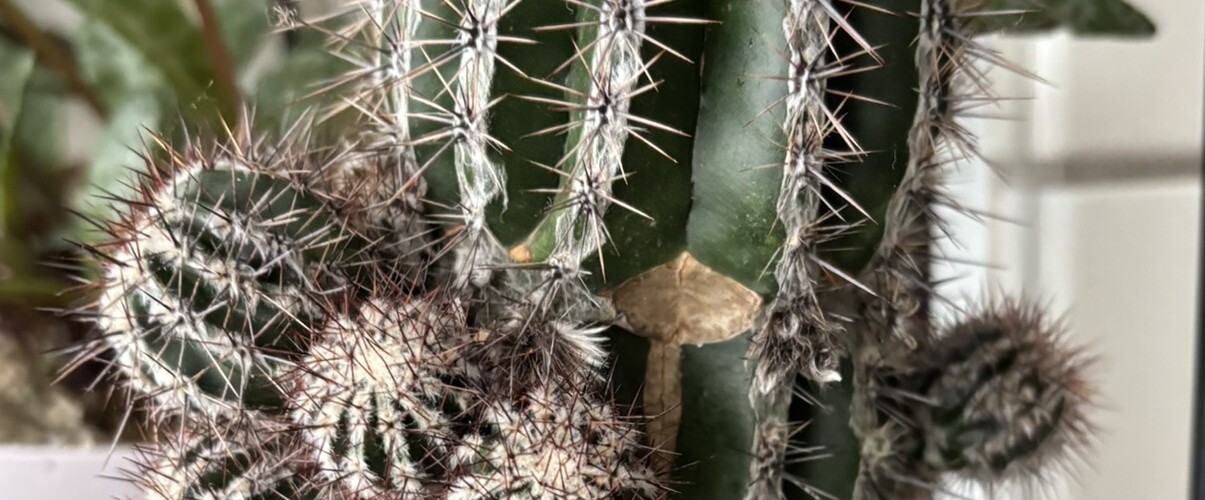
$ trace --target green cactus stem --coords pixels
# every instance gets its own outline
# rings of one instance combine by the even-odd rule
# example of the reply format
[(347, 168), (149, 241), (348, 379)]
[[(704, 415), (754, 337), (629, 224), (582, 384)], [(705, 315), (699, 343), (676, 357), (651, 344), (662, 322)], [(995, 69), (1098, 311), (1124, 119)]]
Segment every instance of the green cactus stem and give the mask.
[[(259, 167), (249, 160), (179, 161), (180, 172), (152, 174), (107, 250), (100, 325), (132, 383), (157, 409), (216, 422), (227, 411), (296, 436), (311, 466), (298, 476), (334, 495), (364, 498), (603, 498), (924, 500), (943, 490), (946, 473), (990, 485), (1038, 476), (1088, 441), (1083, 359), (1036, 310), (1005, 303), (939, 332), (929, 310), (940, 295), (930, 275), (936, 238), (949, 236), (937, 208), (961, 208), (942, 188), (949, 165), (976, 156), (975, 139), (957, 120), (965, 111), (991, 101), (984, 65), (1025, 73), (974, 40), (987, 30), (1038, 31), (1059, 25), (1081, 32), (1149, 33), (1149, 22), (1120, 1), (1060, 0), (1040, 16), (1018, 16), (1012, 1), (905, 0), (362, 0), (324, 22), (300, 23), (321, 31), (353, 71), (324, 88), (343, 92), (334, 111), (358, 110), (326, 171)], [(203, 491), (248, 490), (238, 479)]]

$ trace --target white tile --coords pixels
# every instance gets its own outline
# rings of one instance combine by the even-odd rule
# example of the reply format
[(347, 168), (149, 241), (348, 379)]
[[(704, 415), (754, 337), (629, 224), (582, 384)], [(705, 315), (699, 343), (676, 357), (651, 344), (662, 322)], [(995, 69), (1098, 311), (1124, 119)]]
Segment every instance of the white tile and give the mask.
[(1205, 69), (1205, 0), (1134, 0), (1135, 4), (1147, 12), (1158, 26), (1159, 33), (1151, 40), (1077, 40), (1065, 35), (1047, 37), (1034, 43), (1032, 69), (1052, 84), (1036, 86), (1031, 132), (1035, 157), (1045, 164), (1070, 160), (1148, 157), (1173, 157), (1199, 155), (1202, 133), (1202, 83)]

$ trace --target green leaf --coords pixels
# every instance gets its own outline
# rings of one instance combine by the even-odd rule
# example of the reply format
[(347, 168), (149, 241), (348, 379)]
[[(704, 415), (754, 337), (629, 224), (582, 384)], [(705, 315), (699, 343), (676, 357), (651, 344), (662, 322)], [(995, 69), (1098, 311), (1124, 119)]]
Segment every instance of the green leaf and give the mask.
[(49, 168), (62, 165), (64, 130), (63, 102), (67, 99), (60, 79), (47, 68), (35, 64), (35, 68), (28, 83), (21, 114), (15, 129), (13, 138), (15, 151), (19, 151), (23, 169), (44, 172)]
[[(272, 26), (269, 16), (270, 10), (270, 0), (224, 0), (217, 3), (215, 10), (219, 20), (224, 42), (228, 49), (240, 76), (245, 78), (248, 74), (249, 66), (261, 52), (269, 38)], [(245, 86), (253, 82), (239, 82)]]
[[(86, 171), (84, 184), (72, 199), (73, 208), (95, 220), (108, 220), (114, 215), (115, 207), (103, 197), (117, 196), (124, 198), (131, 197), (137, 174), (145, 167), (138, 148), (147, 138), (148, 130), (154, 127), (161, 119), (159, 102), (153, 97), (145, 96), (141, 98), (132, 97), (111, 110), (111, 116), (102, 133)], [(82, 241), (89, 242), (105, 237), (84, 221), (78, 221), (77, 233)]]
[(14, 275), (7, 278), (0, 278), (0, 300), (19, 300), (40, 290), (37, 284), (27, 283), (23, 278), (31, 264), (29, 252), (23, 243), (11, 235), (11, 229), (19, 220), (20, 178), (16, 168), (14, 150), (14, 134), (20, 119), (28, 83), (34, 69), (34, 57), (31, 52), (4, 44), (0, 48), (0, 74), (5, 75), (0, 80), (0, 273)]
[(216, 104), (206, 97), (214, 79), (212, 66), (206, 55), (200, 30), (183, 11), (180, 2), (159, 0), (69, 0), (86, 17), (102, 22), (140, 54), (149, 64), (173, 89), (181, 110), (196, 108), (202, 116), (217, 117)]
[(1156, 28), (1152, 21), (1143, 13), (1123, 0), (990, 0), (982, 11), (1025, 12), (977, 16), (970, 21), (971, 30), (981, 33), (997, 32), (1016, 33), (1033, 33), (1064, 29), (1081, 36), (1116, 36), (1149, 37), (1155, 34)]
[(133, 95), (145, 97), (151, 94), (158, 96), (166, 103), (170, 87), (145, 54), (139, 50), (113, 30), (109, 24), (100, 19), (86, 18), (72, 36), (81, 75), (97, 92), (108, 107), (118, 108)]
[(0, 45), (0, 74), (5, 75), (0, 80), (0, 238), (4, 238), (12, 226), (13, 218), (18, 216), (16, 202), (19, 198), (19, 179), (15, 170), (14, 151), (14, 137), (20, 118), (28, 83), (34, 71), (34, 57), (31, 52), (6, 45)]

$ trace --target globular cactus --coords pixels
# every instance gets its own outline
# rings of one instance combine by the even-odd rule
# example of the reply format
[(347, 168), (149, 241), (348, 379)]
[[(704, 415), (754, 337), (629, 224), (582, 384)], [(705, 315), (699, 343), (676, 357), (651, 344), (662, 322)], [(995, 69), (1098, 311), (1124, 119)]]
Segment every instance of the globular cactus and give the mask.
[(923, 462), (938, 470), (956, 472), (961, 476), (988, 484), (1037, 479), (1053, 464), (1084, 450), (1092, 430), (1087, 418), (1092, 395), (1083, 371), (1090, 359), (1067, 344), (1059, 325), (1050, 323), (1036, 307), (1007, 302), (986, 308), (949, 328), (935, 344), (918, 351), (915, 372), (906, 377), (918, 398), (910, 406), (915, 425), (924, 441)]
[(364, 303), (352, 314), (331, 319), (300, 366), (293, 382), (291, 419), (311, 449), (322, 481), (339, 484), (342, 490), (358, 498), (381, 498), (394, 494), (427, 495), (446, 469), (453, 465), (453, 451), (472, 429), (467, 411), (473, 404), (471, 394), (479, 385), (479, 374), (462, 359), (467, 343), (465, 312), (457, 301), (437, 301), (418, 298), (389, 300), (377, 298)]
[[(119, 260), (142, 263), (145, 247), (178, 263), (161, 278), (138, 267), (111, 266), (103, 326), (137, 387), (164, 405), (235, 398), (238, 408), (279, 407), (280, 387), (288, 387), (291, 412), (253, 415), (298, 432), (327, 494), (367, 498), (787, 498), (924, 499), (943, 489), (946, 471), (989, 484), (1043, 473), (1049, 460), (1086, 442), (1088, 396), (1077, 352), (1066, 350), (1034, 311), (1009, 306), (937, 332), (928, 306), (938, 293), (930, 275), (936, 235), (945, 230), (936, 207), (960, 208), (943, 190), (944, 172), (955, 162), (975, 157), (975, 139), (956, 118), (991, 98), (981, 65), (1017, 70), (973, 38), (987, 31), (1048, 29), (1051, 21), (994, 23), (991, 9), (962, 1), (698, 0), (365, 0), (323, 22), (297, 22), (325, 34), (354, 71), (324, 88), (345, 92), (336, 110), (360, 112), (336, 148), (348, 153), (319, 175), (314, 197), (294, 177), (235, 167), (191, 168), (196, 178), (231, 171), (214, 193), (282, 192), (291, 210), (325, 229), (274, 220), (283, 214), (199, 197), (153, 196), (160, 185), (191, 184), (158, 182), (138, 204), (124, 234), (160, 236), (118, 240)], [(406, 276), (403, 284), (387, 279), (335, 300), (314, 300), (347, 278), (343, 231), (367, 235), (372, 278)], [(251, 241), (196, 253), (192, 239), (166, 239), (162, 213), (186, 215)], [(194, 352), (216, 359), (151, 365), (143, 360), (170, 361), (153, 344), (170, 323), (175, 338), (218, 341)], [(1080, 26), (1083, 17), (1125, 15), (1122, 34), (1150, 31), (1142, 16), (1113, 0), (1105, 11), (1062, 8), (1053, 25)], [(172, 269), (209, 273), (240, 286), (201, 301)], [(268, 302), (281, 330), (301, 324), (310, 335), (266, 335), (257, 313)], [(620, 395), (646, 418), (627, 420), (612, 396)], [(198, 215), (196, 199), (240, 217)], [(288, 376), (269, 348), (288, 353)], [(243, 386), (267, 387), (263, 402)]]
[(326, 320), (322, 307), (330, 295), (346, 293), (357, 257), (353, 234), (330, 206), (290, 179), (272, 173), (252, 160), (232, 155), (206, 156), (190, 152), (191, 158), (179, 156), (165, 168), (154, 168), (143, 180), (138, 198), (128, 201), (122, 219), (109, 225), (114, 240), (94, 250), (104, 265), (96, 323), (104, 333), (91, 350), (111, 348), (121, 373), (138, 393), (154, 398), (154, 409), (165, 411), (197, 411), (214, 415), (234, 411), (280, 409), (284, 399), (278, 376), (289, 357), (305, 350), (310, 330)]
[(465, 457), (461, 470), (454, 474), (447, 498), (451, 500), (471, 500), (501, 498), (557, 499), (568, 498), (593, 499), (654, 499), (668, 491), (652, 466), (650, 450), (643, 446), (636, 420), (617, 415), (612, 405), (596, 396), (582, 394), (580, 387), (560, 388), (547, 383), (525, 390), (520, 400), (487, 402), (481, 410), (482, 423), (491, 431), (476, 442), (468, 441), (461, 452)]
[(148, 499), (157, 500), (306, 500), (319, 498), (314, 485), (309, 483), (302, 473), (309, 465), (299, 451), (279, 429), (264, 427), (264, 423), (225, 421), (220, 423), (208, 422), (213, 428), (197, 422), (183, 426), (177, 432), (165, 432), (152, 446), (142, 445), (135, 458), (134, 481), (141, 486)]

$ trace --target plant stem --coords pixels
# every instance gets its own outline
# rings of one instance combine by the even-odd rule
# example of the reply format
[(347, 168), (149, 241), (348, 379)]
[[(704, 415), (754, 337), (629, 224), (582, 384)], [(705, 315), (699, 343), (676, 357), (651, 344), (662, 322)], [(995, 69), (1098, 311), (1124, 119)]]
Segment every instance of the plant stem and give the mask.
[(194, 0), (200, 17), (202, 32), (207, 54), (213, 67), (217, 96), (223, 117), (228, 124), (233, 120), (233, 130), (240, 130), (245, 121), (243, 114), (241, 94), (237, 84), (234, 65), (227, 48), (222, 38), (219, 21), (216, 15), (210, 0)]
[(108, 118), (108, 108), (83, 78), (72, 58), (51, 36), (42, 30), (23, 12), (8, 0), (0, 0), (0, 15), (26, 45), (34, 51), (38, 60), (60, 76), (71, 91), (77, 95), (102, 119)]

